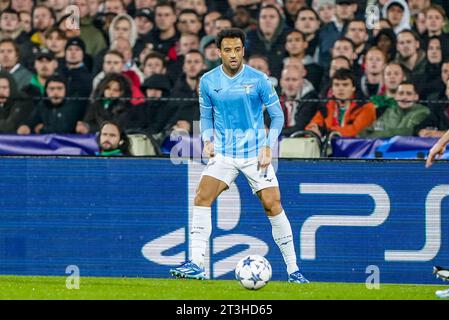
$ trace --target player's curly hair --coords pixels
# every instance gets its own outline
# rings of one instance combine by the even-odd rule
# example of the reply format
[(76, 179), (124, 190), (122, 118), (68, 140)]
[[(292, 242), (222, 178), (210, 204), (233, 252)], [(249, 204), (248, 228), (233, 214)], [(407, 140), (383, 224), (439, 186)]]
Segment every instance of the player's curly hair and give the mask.
[(246, 35), (245, 33), (242, 29), (236, 28), (229, 28), (220, 31), (217, 36), (216, 41), (217, 48), (221, 49), (221, 44), (224, 38), (240, 38), (244, 47), (246, 39)]

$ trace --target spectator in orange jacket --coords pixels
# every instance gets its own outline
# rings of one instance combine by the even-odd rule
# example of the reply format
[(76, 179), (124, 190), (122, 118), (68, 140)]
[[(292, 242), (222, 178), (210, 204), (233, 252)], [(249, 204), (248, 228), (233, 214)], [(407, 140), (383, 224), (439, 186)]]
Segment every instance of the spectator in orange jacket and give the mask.
[(344, 137), (354, 137), (365, 128), (370, 126), (376, 119), (376, 111), (373, 103), (361, 104), (350, 100), (355, 98), (356, 88), (356, 83), (351, 71), (346, 69), (338, 69), (331, 81), (334, 100), (329, 101), (326, 105), (326, 110), (322, 111), (318, 111), (307, 126), (306, 129), (317, 133), (320, 137), (324, 136), (333, 131), (339, 132)]

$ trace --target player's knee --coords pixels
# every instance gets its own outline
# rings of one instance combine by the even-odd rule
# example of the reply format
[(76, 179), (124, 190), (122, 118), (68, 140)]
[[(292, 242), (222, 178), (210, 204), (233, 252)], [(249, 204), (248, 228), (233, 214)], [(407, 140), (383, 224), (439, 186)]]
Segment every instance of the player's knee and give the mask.
[(281, 208), (281, 204), (280, 199), (274, 198), (267, 198), (269, 199), (264, 199), (262, 203), (265, 211), (268, 215), (273, 215), (277, 214), (282, 210)]
[(194, 205), (197, 206), (211, 206), (211, 205), (213, 201), (212, 196), (207, 192), (200, 189), (198, 189), (194, 200)]

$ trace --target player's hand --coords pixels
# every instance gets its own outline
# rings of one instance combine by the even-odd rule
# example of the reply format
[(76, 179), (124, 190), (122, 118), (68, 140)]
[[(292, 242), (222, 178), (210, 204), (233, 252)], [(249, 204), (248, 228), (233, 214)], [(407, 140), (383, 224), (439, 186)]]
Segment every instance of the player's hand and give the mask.
[(213, 157), (215, 156), (214, 150), (214, 146), (213, 142), (209, 141), (207, 141), (204, 146), (203, 153), (212, 158)]
[(261, 149), (259, 154), (258, 161), (259, 168), (264, 169), (268, 168), (268, 167), (271, 163), (272, 159), (271, 148), (266, 146)]
[(435, 160), (441, 157), (444, 153), (446, 149), (446, 145), (438, 142), (432, 147), (427, 158), (426, 163), (426, 168), (428, 168), (432, 165)]

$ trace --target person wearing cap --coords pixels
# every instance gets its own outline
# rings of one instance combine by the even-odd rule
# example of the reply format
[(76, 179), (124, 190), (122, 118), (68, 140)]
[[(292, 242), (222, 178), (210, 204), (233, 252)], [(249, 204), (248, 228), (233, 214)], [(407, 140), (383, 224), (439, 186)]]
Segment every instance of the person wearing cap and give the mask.
[(312, 8), (318, 13), (323, 24), (331, 23), (335, 16), (336, 9), (336, 5), (335, 0), (313, 0), (312, 4)]
[(152, 32), (154, 28), (154, 15), (152, 11), (148, 8), (144, 8), (137, 10), (137, 11), (134, 19), (137, 31), (138, 36), (135, 45), (133, 49), (133, 53), (134, 57), (139, 56), (140, 52), (144, 49), (147, 43), (151, 43), (153, 41), (152, 36)]
[[(92, 75), (84, 63), (86, 55), (86, 46), (81, 38), (75, 38), (68, 39), (65, 49), (65, 68), (63, 68), (62, 74), (66, 77), (69, 90), (80, 95), (78, 96), (88, 97), (92, 90)], [(69, 91), (69, 96), (73, 95)]]
[(387, 19), (391, 24), (395, 33), (398, 35), (401, 31), (406, 30), (411, 30), (410, 19), (411, 17), (409, 8), (407, 2), (404, 0), (390, 0), (383, 6), (382, 13), (383, 17)]
[(32, 97), (40, 97), (44, 96), (45, 92), (45, 84), (47, 79), (51, 76), (55, 74), (58, 67), (58, 63), (56, 59), (53, 54), (48, 49), (44, 48), (35, 54), (34, 65), (34, 69), (37, 73), (32, 76), (30, 83), (23, 88), (23, 91), (28, 95)]
[(334, 18), (332, 22), (322, 27), (319, 33), (319, 63), (323, 68), (327, 70), (330, 66), (331, 56), (332, 49), (336, 41), (344, 35), (347, 24), (349, 21), (354, 20), (355, 16), (358, 6), (356, 0), (336, 0), (336, 13)]
[(71, 97), (75, 96), (82, 97), (89, 97), (92, 90), (92, 76), (90, 72), (84, 64), (85, 52), (86, 48), (82, 38), (75, 37), (68, 40), (65, 49), (65, 65), (61, 69), (61, 74), (67, 78), (67, 95)]
[(83, 117), (85, 109), (77, 101), (66, 99), (67, 95), (67, 85), (64, 78), (58, 75), (54, 75), (47, 78), (45, 85), (45, 99), (41, 100), (26, 120), (22, 122), (17, 131), (18, 134), (47, 134), (51, 133), (64, 134), (75, 133), (75, 124)]

